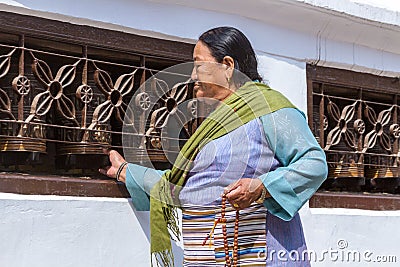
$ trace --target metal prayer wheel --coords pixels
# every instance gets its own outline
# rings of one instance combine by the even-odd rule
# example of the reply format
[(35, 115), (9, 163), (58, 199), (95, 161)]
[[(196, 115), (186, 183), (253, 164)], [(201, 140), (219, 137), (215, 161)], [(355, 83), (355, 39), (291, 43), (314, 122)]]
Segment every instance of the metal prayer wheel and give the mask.
[[(97, 171), (105, 162), (108, 157), (104, 153), (103, 148), (111, 148), (123, 151), (122, 130), (124, 123), (132, 127), (132, 141), (127, 144), (131, 149), (127, 150), (126, 156), (134, 161), (140, 161), (147, 156), (155, 164), (163, 164), (171, 162), (167, 157), (179, 150), (181, 138), (186, 140), (198, 125), (189, 120), (195, 120), (196, 102), (192, 100), (193, 94), (187, 82), (187, 75), (178, 81), (164, 81), (160, 79), (151, 85), (145, 86), (146, 80), (166, 66), (172, 64), (168, 59), (162, 64), (155, 64), (153, 59), (149, 60), (149, 65), (153, 64), (151, 69), (145, 67), (145, 56), (129, 55), (131, 62), (126, 58), (116, 57), (117, 62), (109, 62), (99, 58), (96, 53), (100, 52), (106, 57), (117, 52), (89, 48), (89, 58), (86, 46), (75, 45), (46, 47), (47, 43), (34, 49), (24, 46), (33, 40), (25, 43), (24, 36), (20, 36), (19, 45), (0, 44), (0, 168), (15, 169), (19, 166), (25, 169), (34, 165), (33, 171), (75, 174), (87, 173), (89, 169)], [(176, 128), (183, 132), (170, 139), (170, 135)], [(124, 121), (127, 113), (133, 116)], [(176, 109), (180, 105), (186, 106), (181, 110)], [(172, 122), (183, 121), (177, 126)]]
[[(16, 48), (7, 53), (3, 53), (0, 57), (0, 150), (2, 154), (2, 164), (18, 164), (18, 160), (23, 160), (29, 153), (42, 154), (46, 153), (47, 148), (46, 141), (47, 130), (43, 117), (38, 117), (32, 116), (32, 103), (34, 103), (35, 95), (43, 91), (36, 88), (37, 83), (33, 82), (34, 76), (32, 72), (25, 73), (25, 69), (30, 67), (25, 65), (24, 58), (25, 50)], [(38, 158), (30, 155), (31, 159)], [(16, 60), (18, 63), (13, 65)], [(14, 152), (18, 152), (17, 156)]]
[[(70, 114), (74, 114), (73, 119), (69, 119), (64, 116), (59, 116), (55, 118), (55, 123), (67, 126), (56, 129), (57, 137), (61, 142), (56, 143), (56, 167), (71, 172), (71, 170), (81, 170), (85, 172), (86, 169), (91, 168), (96, 171), (97, 168), (106, 165), (107, 157), (102, 149), (111, 147), (112, 131), (113, 129), (110, 121), (115, 117), (115, 106), (121, 106), (121, 100), (117, 95), (118, 100), (112, 99), (115, 97), (114, 88), (112, 83), (103, 79), (111, 79), (108, 73), (100, 69), (93, 63), (91, 67), (85, 59), (84, 59), (77, 61), (74, 65), (74, 74), (79, 65), (83, 68), (81, 73), (80, 82), (76, 81), (65, 90), (65, 95), (71, 102), (71, 110)], [(73, 80), (78, 80), (75, 76)], [(94, 77), (90, 79), (87, 77)], [(120, 123), (122, 124), (122, 118)]]
[[(195, 124), (197, 109), (197, 102), (192, 97), (193, 93), (191, 84), (187, 76), (182, 75), (178, 78), (166, 75), (163, 79), (156, 75), (148, 80), (138, 90), (131, 102), (131, 107), (133, 111), (135, 118), (130, 126), (128, 122), (124, 127), (124, 132), (125, 144), (129, 144), (124, 149), (125, 154), (129, 160), (146, 164), (146, 162), (158, 162), (173, 163), (180, 149), (180, 141), (188, 139), (195, 128), (197, 124)], [(131, 135), (132, 131), (138, 133), (137, 135)]]
[[(98, 106), (105, 101), (105, 97), (101, 94), (97, 92), (94, 84), (85, 84), (77, 87), (76, 90), (69, 90), (66, 95), (74, 104), (76, 111), (75, 117), (77, 123), (65, 122), (64, 126), (68, 123), (68, 127), (57, 129), (57, 135), (59, 139), (63, 141), (56, 144), (56, 156), (75, 155), (103, 155), (102, 147), (111, 147), (111, 136), (110, 132), (112, 129), (110, 124), (108, 121), (101, 123), (93, 122), (94, 117), (93, 116), (97, 106)], [(58, 121), (62, 121), (62, 117), (57, 117)]]
[(368, 180), (369, 185), (372, 191), (374, 191), (394, 193), (400, 185), (400, 169), (398, 165), (398, 158), (390, 156), (383, 156), (371, 155), (366, 157), (366, 162), (368, 163), (368, 167), (365, 170), (365, 175)]
[[(29, 125), (23, 124), (16, 122), (1, 122), (1, 128), (0, 133), (2, 136), (0, 142), (0, 152), (29, 152), (46, 153), (47, 146), (45, 141), (41, 141), (40, 139), (45, 139), (46, 133), (46, 128), (42, 125), (39, 124), (35, 125)], [(19, 136), (17, 133), (22, 131), (24, 132), (23, 136)]]
[[(95, 120), (93, 116), (96, 111), (95, 102), (91, 104), (94, 96), (92, 87), (87, 83), (87, 62), (79, 58), (74, 59), (64, 58), (59, 55), (49, 55), (45, 53), (33, 52), (20, 47), (0, 57), (0, 146), (2, 165), (26, 164), (26, 153), (34, 153), (36, 156), (28, 155), (30, 159), (38, 159), (38, 154), (48, 154), (50, 145), (50, 159), (55, 156), (57, 168), (68, 168), (72, 166), (67, 160), (59, 158), (72, 155), (101, 155), (100, 159), (106, 157), (101, 149), (105, 146), (109, 147), (111, 143), (109, 118), (103, 119), (103, 121)], [(76, 161), (80, 163), (85, 162), (82, 158)], [(101, 102), (104, 98), (98, 98), (97, 102)], [(82, 165), (82, 169), (89, 166)], [(79, 75), (76, 74), (79, 67)]]
[[(364, 168), (363, 156), (354, 152), (359, 151), (359, 139), (362, 134), (363, 128), (358, 126), (363, 122), (356, 117), (358, 108), (357, 102), (351, 102), (339, 107), (335, 102), (330, 99), (319, 98), (319, 109), (315, 107), (313, 111), (314, 123), (314, 127), (313, 132), (316, 132), (321, 146), (324, 148), (327, 158), (329, 169), (328, 178), (324, 183), (324, 187), (359, 191), (360, 187), (365, 185)], [(321, 109), (321, 106), (326, 106), (326, 109)]]

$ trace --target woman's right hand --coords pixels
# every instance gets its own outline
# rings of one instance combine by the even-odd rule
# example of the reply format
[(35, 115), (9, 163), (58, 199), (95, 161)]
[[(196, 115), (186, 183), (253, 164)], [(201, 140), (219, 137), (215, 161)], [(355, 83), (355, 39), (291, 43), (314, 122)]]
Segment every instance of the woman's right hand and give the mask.
[[(108, 166), (103, 169), (99, 169), (99, 172), (102, 174), (114, 179), (117, 179), (116, 175), (119, 168), (122, 164), (126, 162), (125, 160), (117, 151), (113, 150), (104, 150), (104, 154), (105, 152), (109, 157), (109, 161), (111, 162), (111, 166)], [(127, 164), (125, 165), (122, 170), (118, 178), (118, 180), (124, 182), (125, 184)]]

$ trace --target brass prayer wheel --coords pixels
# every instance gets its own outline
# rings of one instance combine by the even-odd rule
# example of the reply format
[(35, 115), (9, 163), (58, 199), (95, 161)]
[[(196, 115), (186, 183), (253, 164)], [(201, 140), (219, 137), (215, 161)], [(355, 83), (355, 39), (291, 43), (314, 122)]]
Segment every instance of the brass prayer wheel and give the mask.
[[(18, 157), (21, 158), (23, 153), (25, 154), (30, 152), (37, 153), (46, 153), (47, 148), (46, 143), (46, 127), (42, 118), (31, 116), (32, 106), (35, 101), (35, 94), (42, 91), (34, 89), (35, 83), (31, 82), (34, 74), (30, 73), (25, 76), (24, 49), (18, 50), (15, 48), (10, 52), (0, 56), (0, 83), (1, 81), (0, 93), (0, 152), (4, 153), (11, 152), (22, 152)], [(19, 66), (12, 66), (11, 61), (19, 59)], [(12, 159), (7, 160), (12, 163)], [(17, 159), (14, 163), (18, 163)]]
[[(177, 63), (173, 60), (158, 58), (149, 59), (147, 68), (146, 57), (142, 55), (126, 54), (116, 51), (48, 40), (41, 43), (40, 39), (25, 38), (24, 35), (17, 35), (19, 42), (14, 44), (0, 42), (0, 170), (29, 170), (49, 173), (86, 174), (91, 170), (95, 172), (106, 164), (107, 156), (104, 152), (104, 148), (118, 149), (121, 153), (124, 146), (122, 130), (125, 124), (133, 128), (128, 132), (133, 135), (125, 156), (139, 163), (145, 158), (156, 165), (169, 164), (169, 154), (176, 154), (181, 136), (176, 134), (174, 142), (168, 136), (171, 132), (170, 121), (184, 121), (185, 141), (198, 125), (187, 121), (188, 113), (197, 111), (196, 103), (192, 102), (186, 108), (189, 112), (182, 112), (176, 108), (194, 97), (187, 83), (187, 75), (177, 82), (173, 81), (168, 83), (162, 79), (153, 80), (151, 85), (145, 86), (147, 80), (160, 70)], [(129, 121), (124, 121), (126, 113), (132, 115)]]

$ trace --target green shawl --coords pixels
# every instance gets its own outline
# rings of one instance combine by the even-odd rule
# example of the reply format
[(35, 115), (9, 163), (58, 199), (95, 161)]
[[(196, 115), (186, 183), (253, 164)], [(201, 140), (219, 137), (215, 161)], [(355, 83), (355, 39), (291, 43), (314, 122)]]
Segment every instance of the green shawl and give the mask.
[(150, 200), (150, 221), (152, 264), (154, 259), (156, 260), (156, 265), (167, 267), (174, 266), (171, 242), (170, 237), (175, 238), (179, 240), (180, 234), (176, 207), (179, 207), (179, 192), (186, 182), (188, 173), (196, 156), (203, 146), (209, 142), (222, 136), (254, 119), (280, 109), (290, 107), (294, 108), (294, 105), (280, 93), (261, 83), (248, 82), (223, 101), (203, 122), (182, 148), (171, 170), (165, 172), (159, 182), (151, 189)]

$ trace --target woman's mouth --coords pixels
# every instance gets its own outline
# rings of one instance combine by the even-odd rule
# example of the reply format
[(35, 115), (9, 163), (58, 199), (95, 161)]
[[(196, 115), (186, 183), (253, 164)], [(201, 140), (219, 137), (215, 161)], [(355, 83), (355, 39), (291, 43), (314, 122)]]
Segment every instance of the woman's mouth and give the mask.
[(193, 88), (195, 93), (200, 89), (200, 85), (197, 81), (196, 83), (195, 81), (194, 86)]

